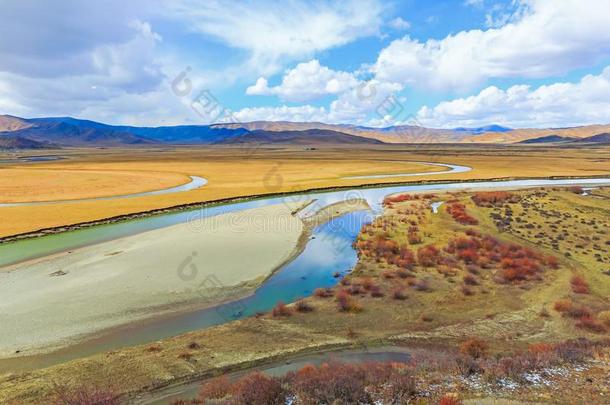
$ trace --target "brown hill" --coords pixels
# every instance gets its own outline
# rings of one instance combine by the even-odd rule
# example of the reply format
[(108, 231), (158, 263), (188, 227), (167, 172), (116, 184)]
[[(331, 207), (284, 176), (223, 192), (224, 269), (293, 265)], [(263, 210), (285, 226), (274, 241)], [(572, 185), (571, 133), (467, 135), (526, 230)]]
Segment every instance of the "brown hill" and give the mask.
[(463, 142), (480, 143), (515, 143), (530, 139), (539, 138), (552, 135), (568, 138), (584, 138), (606, 132), (610, 132), (610, 125), (591, 125), (585, 126), (563, 128), (536, 129), (532, 128), (526, 129), (516, 129), (505, 132), (490, 132), (480, 135), (467, 137)]
[(215, 124), (210, 127), (217, 128), (236, 129), (241, 128), (251, 131), (261, 130), (277, 132), (286, 131), (304, 131), (314, 129), (319, 129), (339, 132), (350, 135), (378, 140), (387, 143), (439, 143), (460, 142), (471, 134), (451, 130), (428, 128), (411, 125), (394, 126), (383, 128), (375, 128), (351, 125), (339, 124), (328, 124), (316, 122), (258, 121), (253, 122), (222, 124)]
[(32, 124), (20, 118), (8, 115), (0, 115), (0, 132), (10, 132), (19, 130), (27, 128), (32, 126)]

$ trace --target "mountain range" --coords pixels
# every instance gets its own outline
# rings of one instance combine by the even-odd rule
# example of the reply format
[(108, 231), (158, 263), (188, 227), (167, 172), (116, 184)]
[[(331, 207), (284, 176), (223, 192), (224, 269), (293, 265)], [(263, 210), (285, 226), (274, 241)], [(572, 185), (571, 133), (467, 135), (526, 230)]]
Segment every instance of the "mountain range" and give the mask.
[(264, 144), (292, 144), (301, 145), (338, 144), (429, 143), (550, 143), (581, 142), (608, 143), (608, 136), (610, 125), (596, 125), (566, 128), (532, 129), (513, 129), (498, 125), (491, 125), (475, 128), (436, 129), (412, 125), (404, 125), (379, 128), (340, 124), (329, 124), (314, 122), (260, 121), (241, 123), (152, 127), (120, 126), (69, 117), (56, 117), (27, 119), (6, 115), (0, 115), (0, 148), (33, 149), (55, 147), (108, 147), (169, 144), (180, 145), (225, 145), (251, 143)]

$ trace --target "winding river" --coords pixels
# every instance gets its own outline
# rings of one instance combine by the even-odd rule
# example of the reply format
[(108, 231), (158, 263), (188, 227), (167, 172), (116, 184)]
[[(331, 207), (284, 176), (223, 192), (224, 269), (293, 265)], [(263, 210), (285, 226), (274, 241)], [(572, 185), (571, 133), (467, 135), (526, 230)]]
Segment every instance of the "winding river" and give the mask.
[(356, 264), (357, 256), (352, 244), (363, 224), (370, 222), (381, 212), (383, 198), (390, 194), (401, 192), (491, 189), (496, 188), (517, 188), (578, 185), (583, 186), (610, 185), (610, 178), (570, 179), (556, 180), (544, 179), (466, 182), (388, 186), (384, 187), (357, 188), (338, 191), (313, 192), (277, 197), (265, 197), (233, 203), (136, 219), (8, 243), (0, 244), (0, 266), (123, 237), (188, 221), (192, 226), (196, 226), (199, 219), (230, 212), (274, 204), (311, 200), (316, 201), (299, 214), (306, 216), (327, 205), (356, 198), (366, 199), (373, 211), (359, 211), (344, 215), (316, 228), (303, 253), (264, 282), (251, 296), (214, 307), (160, 317), (112, 329), (63, 349), (51, 353), (0, 360), (0, 370), (21, 370), (42, 367), (99, 352), (153, 341), (194, 330), (224, 323), (270, 310), (278, 301), (292, 302), (302, 297), (310, 295), (315, 288), (334, 286), (338, 280), (333, 273), (345, 274)]
[(184, 192), (200, 188), (207, 184), (207, 179), (197, 176), (189, 176), (191, 180), (187, 183), (169, 188), (144, 192), (104, 197), (96, 197), (79, 199), (67, 200), (40, 201), (30, 202), (0, 203), (0, 207), (27, 206), (34, 206), (63, 203), (61, 204), (70, 203), (75, 203), (89, 201), (95, 201), (121, 199), (139, 197), (168, 194)]

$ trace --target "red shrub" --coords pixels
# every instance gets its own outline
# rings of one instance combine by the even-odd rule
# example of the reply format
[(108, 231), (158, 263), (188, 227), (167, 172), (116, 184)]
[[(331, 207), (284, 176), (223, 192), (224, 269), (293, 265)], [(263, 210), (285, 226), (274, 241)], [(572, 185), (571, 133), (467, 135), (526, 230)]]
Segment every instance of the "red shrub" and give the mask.
[(255, 372), (249, 374), (235, 382), (231, 388), (231, 397), (234, 402), (241, 404), (264, 405), (281, 405), (285, 404), (285, 393), (280, 382), (273, 378), (259, 372)]
[(110, 389), (105, 388), (81, 386), (74, 388), (70, 388), (64, 385), (55, 385), (53, 388), (56, 403), (66, 405), (117, 405), (121, 402), (117, 399), (118, 395)]
[(461, 344), (459, 349), (461, 353), (470, 356), (474, 358), (479, 358), (484, 357), (487, 351), (488, 347), (487, 343), (477, 338), (472, 338), (465, 341)]
[(276, 304), (276, 305), (272, 310), (272, 316), (275, 317), (291, 316), (292, 315), (292, 311), (286, 304), (281, 301)]
[(420, 291), (430, 291), (431, 289), (428, 280), (424, 279), (418, 279), (416, 280), (415, 280), (410, 284), (415, 290)]
[(574, 293), (581, 294), (587, 294), (591, 291), (590, 290), (589, 286), (585, 279), (581, 276), (575, 275), (570, 279), (571, 288)]
[(493, 191), (491, 192), (478, 192), (471, 198), (477, 206), (486, 207), (497, 206), (502, 205), (506, 202), (515, 203), (521, 199), (518, 195), (504, 191)]
[(361, 305), (357, 301), (351, 297), (347, 291), (341, 290), (336, 294), (336, 298), (338, 306), (339, 311), (344, 312), (360, 312), (362, 309)]
[(198, 394), (198, 399), (204, 402), (210, 399), (221, 399), (226, 397), (229, 393), (231, 386), (231, 382), (227, 376), (218, 376), (220, 377), (215, 377), (208, 380), (202, 384)]
[(458, 223), (466, 225), (478, 225), (478, 220), (467, 213), (464, 205), (459, 203), (455, 203), (447, 205), (447, 211)]
[(332, 289), (326, 288), (317, 288), (314, 292), (314, 296), (320, 298), (329, 298), (335, 295)]
[(434, 266), (438, 264), (440, 259), (440, 252), (435, 246), (431, 245), (426, 245), (428, 246), (418, 248), (417, 255), (418, 261), (420, 265), (426, 267), (430, 267)]
[(315, 309), (310, 304), (303, 300), (298, 300), (295, 305), (295, 309), (299, 312), (304, 313), (311, 312)]
[(463, 403), (457, 396), (451, 395), (444, 395), (440, 400), (438, 404), (439, 405), (462, 405)]
[(606, 332), (606, 327), (592, 316), (591, 314), (585, 314), (578, 318), (576, 323), (576, 327), (588, 330), (592, 332), (598, 333), (602, 333)]
[(479, 284), (478, 280), (472, 275), (470, 274), (468, 274), (463, 277), (463, 282), (468, 285), (474, 286)]
[(392, 298), (398, 300), (403, 300), (407, 299), (407, 296), (402, 288), (398, 288), (394, 290), (392, 294)]

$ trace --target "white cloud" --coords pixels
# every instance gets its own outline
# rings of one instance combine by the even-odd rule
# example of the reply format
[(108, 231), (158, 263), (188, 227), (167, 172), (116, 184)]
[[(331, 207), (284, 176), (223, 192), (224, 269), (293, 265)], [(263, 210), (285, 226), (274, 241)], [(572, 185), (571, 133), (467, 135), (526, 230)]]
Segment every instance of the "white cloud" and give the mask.
[(610, 65), (600, 75), (588, 75), (575, 83), (558, 83), (541, 86), (535, 89), (525, 85), (516, 85), (504, 90), (491, 85), (476, 95), (443, 102), (432, 108), (424, 107), (417, 114), (418, 120), (427, 126), (440, 127), (479, 126), (494, 123), (515, 127), (557, 127), (607, 123), (610, 119)]
[(396, 17), (389, 22), (389, 26), (397, 30), (398, 30), (402, 31), (407, 30), (411, 27), (411, 22), (407, 21), (400, 17)]
[(241, 122), (247, 122), (263, 120), (274, 121), (310, 122), (327, 122), (328, 118), (327, 110), (323, 107), (316, 107), (307, 105), (301, 106), (255, 107), (249, 108), (245, 108), (238, 111), (234, 112), (234, 116)]
[(229, 46), (247, 51), (250, 56), (248, 67), (257, 69), (259, 73), (265, 75), (273, 73), (280, 69), (283, 63), (311, 56), (317, 52), (344, 45), (359, 38), (377, 34), (382, 21), (381, 15), (383, 8), (378, 0), (352, 0), (341, 2), (318, 0), (311, 2), (296, 0), (279, 3), (272, 1), (246, 2), (209, 0), (204, 2), (192, 0), (182, 0), (168, 3), (177, 17), (190, 23), (193, 30), (217, 39)]
[(510, 17), (501, 16), (491, 20), (492, 24), (505, 24), (498, 28), (463, 31), (440, 40), (431, 39), (423, 42), (407, 37), (396, 40), (380, 52), (377, 60), (371, 70), (380, 81), (395, 82), (417, 87), (444, 90), (466, 90), (491, 78), (506, 78), (515, 77), (536, 78), (560, 75), (577, 68), (587, 67), (610, 55), (610, 30), (608, 26), (610, 11), (610, 0), (583, 2), (579, 0), (518, 0)]
[(288, 101), (305, 101), (314, 99), (326, 95), (339, 94), (357, 85), (358, 81), (352, 73), (336, 71), (320, 65), (319, 61), (314, 59), (308, 62), (299, 64), (293, 69), (288, 70), (285, 74), (280, 85), (272, 87), (268, 87), (268, 81), (264, 78), (259, 78), (255, 84), (247, 88), (246, 93), (250, 95), (277, 95), (282, 99)]

